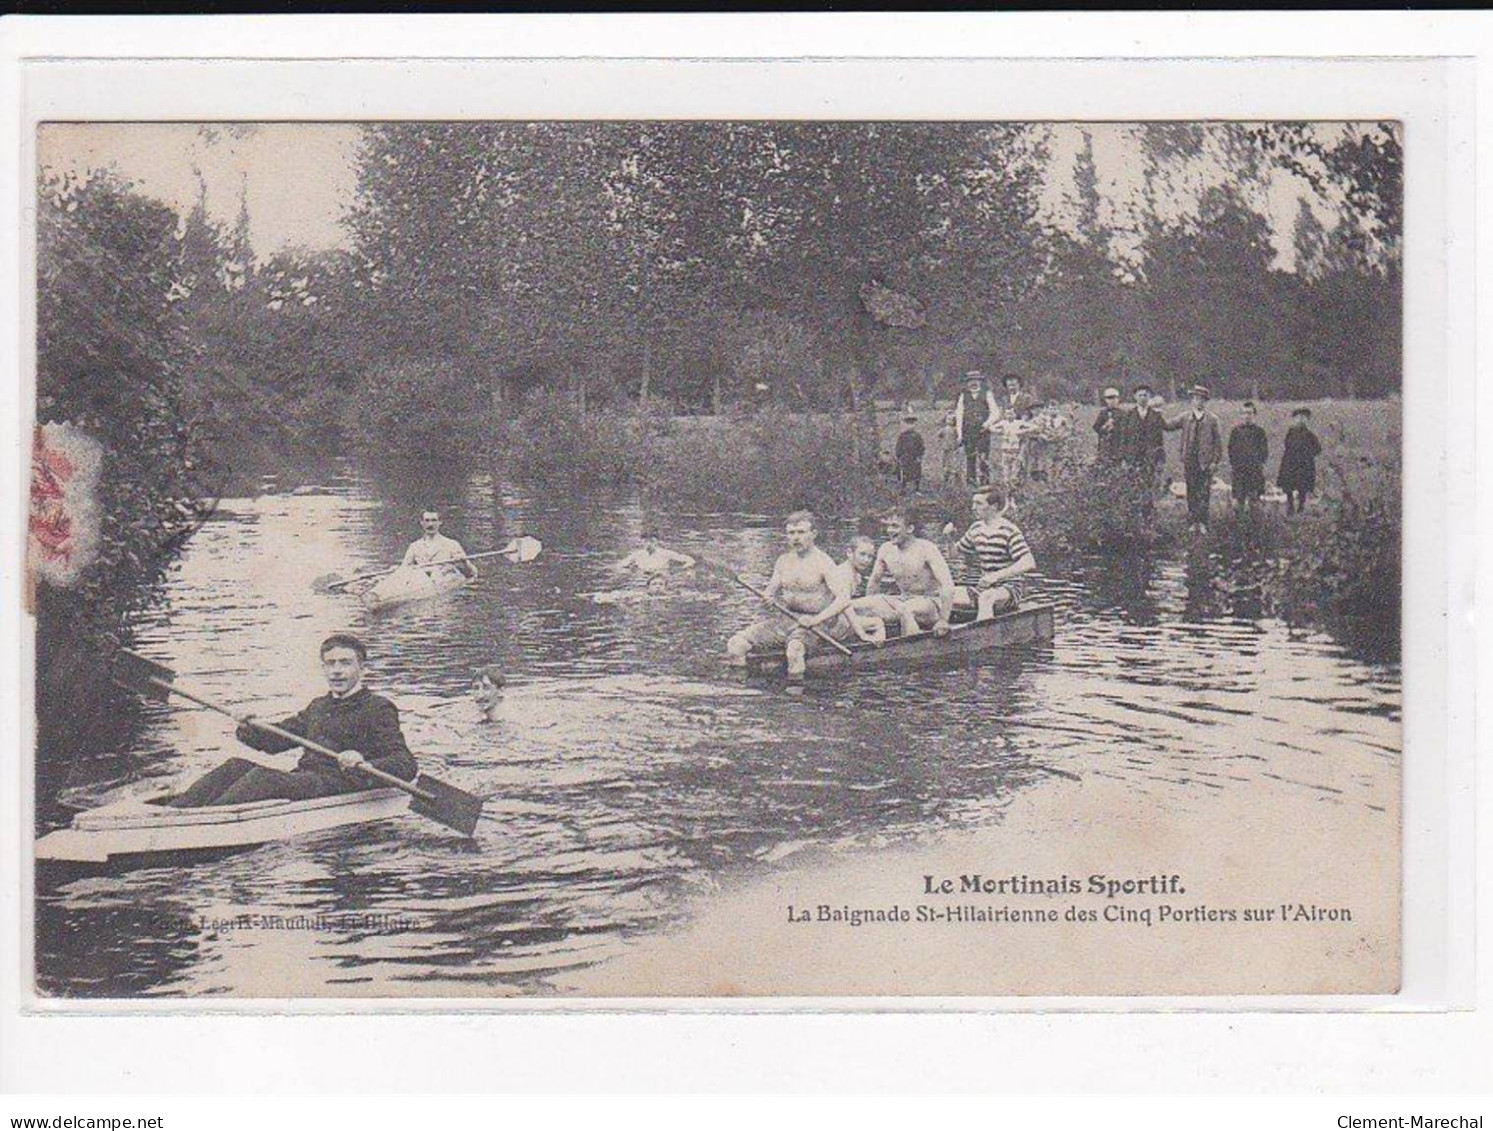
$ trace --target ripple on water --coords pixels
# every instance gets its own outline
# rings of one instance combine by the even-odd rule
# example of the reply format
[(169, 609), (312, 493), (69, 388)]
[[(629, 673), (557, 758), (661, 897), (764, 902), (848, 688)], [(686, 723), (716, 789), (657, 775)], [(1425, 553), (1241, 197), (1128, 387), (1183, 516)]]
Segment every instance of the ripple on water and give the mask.
[[(673, 924), (691, 898), (744, 874), (819, 852), (894, 843), (999, 819), (1014, 797), (1067, 776), (1104, 776), (1170, 806), (1219, 790), (1308, 792), (1330, 803), (1392, 808), (1398, 793), (1399, 671), (1357, 660), (1323, 637), (1292, 638), (1282, 625), (1220, 616), (1186, 563), (1164, 563), (1132, 577), (1094, 568), (1042, 579), (1037, 590), (1060, 605), (1057, 641), (973, 667), (877, 674), (811, 686), (800, 699), (743, 683), (717, 665), (724, 637), (762, 612), (749, 596), (695, 579), (703, 598), (630, 599), (611, 567), (654, 524), (668, 543), (764, 577), (774, 550), (771, 518), (646, 515), (630, 504), (506, 491), (495, 503), (488, 478), (448, 483), (338, 481), (327, 493), (224, 501), (171, 577), (167, 603), (141, 628), (140, 646), (224, 699), (259, 713), (291, 712), (319, 689), (318, 641), (350, 626), (371, 643), (370, 683), (401, 706), (408, 737), (428, 768), (489, 799), (478, 837), (466, 844), (413, 817), (306, 838), (187, 869), (159, 868), (67, 884), (39, 894), (39, 967), (45, 992), (90, 996), (150, 994), (540, 992), (558, 972), (606, 959), (630, 936)], [(530, 566), (484, 565), (482, 580), (457, 597), (371, 617), (352, 599), (315, 593), (313, 579), (396, 561), (427, 505), (439, 506), (469, 551), (498, 545), (519, 530), (543, 539), (546, 551)], [(149, 791), (212, 766), (234, 747), (231, 722), (206, 713), (153, 711), (124, 790)], [(510, 676), (502, 720), (483, 724), (463, 699), (474, 666), (498, 662)], [(303, 931), (212, 928), (245, 915), (314, 917), (325, 926)], [(104, 778), (74, 783), (73, 800), (92, 804), (117, 788)]]

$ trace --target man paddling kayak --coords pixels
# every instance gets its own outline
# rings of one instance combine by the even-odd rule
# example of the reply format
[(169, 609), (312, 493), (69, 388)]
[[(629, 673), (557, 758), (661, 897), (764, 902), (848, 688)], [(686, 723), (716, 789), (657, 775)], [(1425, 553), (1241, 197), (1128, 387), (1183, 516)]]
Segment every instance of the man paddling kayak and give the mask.
[(764, 595), (796, 615), (796, 625), (786, 614), (763, 620), (732, 636), (726, 645), (730, 661), (743, 666), (752, 648), (784, 648), (789, 678), (801, 678), (806, 670), (806, 649), (823, 643), (814, 633), (815, 628), (842, 642), (854, 636), (849, 620), (843, 615), (852, 601), (852, 582), (830, 556), (815, 545), (817, 535), (814, 514), (802, 509), (786, 516), (785, 533), (790, 549), (778, 558)]
[[(477, 578), (477, 570), (458, 541), (440, 533), (441, 519), (438, 511), (428, 510), (421, 515), (422, 536), (409, 546), (401, 563), (401, 568), (423, 568), (433, 576), (438, 572), (454, 571), (469, 579)], [(430, 567), (443, 567), (439, 571)]]
[[(381, 783), (357, 769), (363, 763), (409, 782), (415, 779), (419, 770), (401, 731), (397, 708), (387, 699), (372, 693), (363, 686), (363, 669), (367, 656), (366, 646), (355, 636), (340, 633), (327, 637), (319, 651), (329, 693), (312, 701), (304, 710), (278, 723), (278, 727), (339, 753), (335, 759), (310, 750), (303, 753), (295, 769), (283, 772), (237, 756), (203, 777), (170, 802), (180, 808), (239, 804), (274, 799), (300, 800), (377, 788)], [(297, 744), (260, 728), (250, 719), (240, 724), (235, 736), (247, 746), (269, 753), (281, 753)]]

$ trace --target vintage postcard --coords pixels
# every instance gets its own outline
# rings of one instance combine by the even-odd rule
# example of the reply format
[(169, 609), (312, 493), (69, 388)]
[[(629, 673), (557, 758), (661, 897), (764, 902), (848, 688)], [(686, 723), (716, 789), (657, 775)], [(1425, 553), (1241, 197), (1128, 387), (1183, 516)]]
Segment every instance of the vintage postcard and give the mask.
[(1400, 120), (857, 120), (621, 119), (42, 122), (35, 136), (36, 367), (26, 584), (35, 633), (33, 986), (39, 1002), (254, 999), (982, 998), (1036, 995), (1390, 995), (1401, 986), (1401, 531), (1405, 126)]

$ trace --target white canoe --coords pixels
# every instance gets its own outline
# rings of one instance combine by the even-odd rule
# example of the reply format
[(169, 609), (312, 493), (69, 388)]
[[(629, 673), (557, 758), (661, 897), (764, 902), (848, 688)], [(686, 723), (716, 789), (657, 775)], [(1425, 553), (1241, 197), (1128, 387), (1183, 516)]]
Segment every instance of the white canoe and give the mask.
[(50, 832), (36, 841), (36, 861), (104, 865), (125, 858), (158, 857), (174, 853), (200, 853), (251, 847), (328, 829), (400, 816), (409, 810), (410, 796), (397, 788), (383, 788), (302, 800), (269, 800), (238, 805), (183, 809), (165, 804), (170, 794), (119, 801), (76, 815), (70, 827)]
[(377, 611), (453, 592), (467, 585), (470, 579), (451, 568), (412, 568), (398, 568), (358, 594), (359, 599), (369, 611)]

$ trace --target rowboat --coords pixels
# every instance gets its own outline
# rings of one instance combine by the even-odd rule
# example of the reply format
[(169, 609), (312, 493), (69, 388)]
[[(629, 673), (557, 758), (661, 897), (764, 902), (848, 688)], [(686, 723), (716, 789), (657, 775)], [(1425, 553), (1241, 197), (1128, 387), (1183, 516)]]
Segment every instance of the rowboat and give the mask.
[[(823, 675), (849, 670), (873, 670), (900, 666), (960, 661), (991, 651), (1052, 639), (1054, 635), (1054, 605), (1033, 604), (985, 620), (956, 624), (941, 638), (930, 631), (908, 636), (889, 637), (881, 646), (865, 642), (850, 643), (849, 656), (821, 645), (811, 650), (806, 662), (806, 674)], [(747, 672), (753, 675), (769, 675), (784, 672), (786, 661), (782, 648), (753, 650), (746, 658)]]
[(436, 568), (400, 567), (358, 592), (358, 598), (369, 612), (376, 612), (454, 592), (470, 583), (470, 579), (453, 568), (445, 567)]
[(217, 855), (335, 828), (398, 817), (410, 809), (410, 796), (397, 788), (381, 788), (302, 800), (268, 800), (243, 804), (175, 809), (168, 804), (171, 794), (121, 800), (76, 815), (70, 826), (48, 833), (37, 840), (34, 855), (39, 864), (97, 865), (168, 864), (205, 855)]

